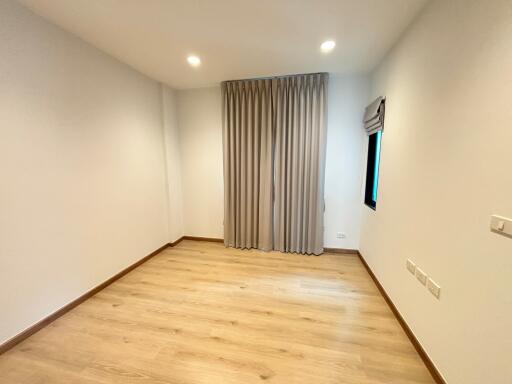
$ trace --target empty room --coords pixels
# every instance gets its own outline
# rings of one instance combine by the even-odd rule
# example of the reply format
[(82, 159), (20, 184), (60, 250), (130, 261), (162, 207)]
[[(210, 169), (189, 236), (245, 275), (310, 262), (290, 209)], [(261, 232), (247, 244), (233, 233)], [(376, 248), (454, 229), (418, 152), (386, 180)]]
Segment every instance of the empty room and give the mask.
[(512, 384), (512, 173), (507, 168), (512, 158), (512, 0), (0, 0), (0, 384)]

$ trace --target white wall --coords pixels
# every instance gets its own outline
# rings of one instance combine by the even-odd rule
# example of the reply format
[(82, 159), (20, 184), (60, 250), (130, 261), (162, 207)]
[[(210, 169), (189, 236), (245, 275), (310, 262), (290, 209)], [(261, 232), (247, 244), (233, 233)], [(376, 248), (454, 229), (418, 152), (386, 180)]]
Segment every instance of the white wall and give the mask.
[[(375, 72), (371, 98), (381, 95), (387, 96), (386, 125), (383, 137), (378, 203), (376, 212), (364, 207), (361, 251), (408, 323), (449, 384), (512, 383), (512, 331), (512, 240), (489, 232), (490, 215), (497, 214), (512, 217), (512, 177), (509, 169), (512, 138), (512, 4), (509, 0), (478, 1), (474, 0), (438, 0), (430, 4), (396, 47)], [(441, 299), (437, 300), (405, 270), (405, 261), (409, 256), (442, 286)]]
[[(366, 134), (362, 126), (362, 121), (364, 110), (367, 104), (369, 83), (367, 76), (341, 76), (331, 74), (329, 79), (328, 102), (328, 125), (326, 159), (325, 198), (326, 206), (324, 218), (325, 231), (324, 236), (324, 247), (359, 249), (362, 192), (363, 172), (365, 168), (365, 160), (364, 151), (366, 140)], [(336, 239), (336, 232), (345, 233), (346, 239)]]
[(182, 158), (182, 165), (184, 225), (184, 231), (186, 235), (219, 238), (223, 238), (223, 206), (224, 202), (223, 191), (222, 123), (221, 116), (221, 96), (219, 87), (192, 90), (178, 91), (178, 119)]
[(183, 202), (182, 179), (182, 154), (178, 124), (177, 105), (177, 92), (164, 85), (161, 85), (162, 111), (163, 115), (164, 145), (166, 157), (166, 161), (165, 165), (167, 174), (168, 212), (168, 224), (169, 242), (173, 242), (181, 238), (184, 234)]
[(165, 176), (160, 88), (158, 84), (27, 11), (14, 1), (4, 0), (0, 2), (0, 141), (0, 343), (20, 332), (159, 247), (168, 242)]
[[(365, 137), (361, 122), (368, 95), (368, 79), (363, 76), (341, 76), (331, 75), (329, 84), (328, 131), (325, 196), (326, 200), (325, 227), (325, 247), (332, 247), (357, 249), (359, 245), (360, 211), (362, 174), (364, 157), (363, 152)], [(221, 102), (220, 87), (211, 88), (178, 91), (178, 114), (182, 156), (185, 234), (190, 235), (223, 238), (223, 174)], [(336, 239), (336, 232), (345, 232), (347, 239)]]

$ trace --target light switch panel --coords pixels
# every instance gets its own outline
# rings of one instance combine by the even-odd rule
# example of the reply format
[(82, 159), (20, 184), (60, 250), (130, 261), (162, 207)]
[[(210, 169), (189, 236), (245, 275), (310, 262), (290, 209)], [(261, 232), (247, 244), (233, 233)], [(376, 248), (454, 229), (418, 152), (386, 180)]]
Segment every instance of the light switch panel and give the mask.
[(493, 232), (504, 235), (510, 237), (512, 237), (512, 219), (504, 217), (497, 215), (493, 215), (491, 218), (491, 222), (490, 227)]

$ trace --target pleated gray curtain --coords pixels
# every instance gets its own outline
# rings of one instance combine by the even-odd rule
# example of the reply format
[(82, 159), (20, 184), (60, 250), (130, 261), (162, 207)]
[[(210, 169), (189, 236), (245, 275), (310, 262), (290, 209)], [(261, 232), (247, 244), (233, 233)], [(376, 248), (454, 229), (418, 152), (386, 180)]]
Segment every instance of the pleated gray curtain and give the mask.
[(226, 246), (241, 248), (257, 248), (270, 251), (273, 247), (272, 233), (273, 225), (273, 149), (272, 126), (272, 92), (270, 80), (249, 80), (222, 83), (223, 115), (224, 175), (225, 214), (224, 219), (224, 241)]
[(254, 248), (311, 254), (323, 253), (323, 230), (327, 92), (328, 75), (324, 73), (292, 76), (271, 79), (222, 82), (223, 117), (225, 209), (224, 231), (225, 245), (240, 248)]
[(293, 252), (309, 254), (321, 254), (323, 250), (324, 179), (325, 171), (325, 163), (327, 96), (328, 74), (303, 75), (274, 79), (272, 88), (273, 94), (275, 140), (275, 158), (274, 175), (275, 191), (274, 222), (274, 249), (285, 252)]

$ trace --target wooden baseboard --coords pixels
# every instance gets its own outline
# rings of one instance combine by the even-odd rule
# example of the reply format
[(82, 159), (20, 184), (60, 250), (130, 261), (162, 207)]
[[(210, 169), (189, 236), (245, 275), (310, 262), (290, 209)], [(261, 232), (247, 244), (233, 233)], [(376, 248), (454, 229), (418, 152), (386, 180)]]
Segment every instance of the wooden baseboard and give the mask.
[(168, 244), (169, 247), (173, 247), (179, 244), (184, 238), (184, 236), (183, 236), (179, 238), (173, 242), (169, 243)]
[(166, 244), (151, 253), (133, 264), (129, 266), (107, 280), (79, 297), (58, 310), (20, 333), (0, 345), (0, 355), (4, 353), (57, 319), (66, 313), (116, 281), (153, 257), (168, 247), (180, 241), (180, 238), (177, 242)]
[(354, 255), (358, 255), (359, 253), (359, 251), (355, 249), (334, 248), (324, 248), (324, 252), (327, 253), (346, 254)]
[[(200, 237), (196, 236), (183, 236), (174, 242), (175, 243), (170, 243), (170, 247), (176, 245), (183, 240), (203, 241), (212, 242), (216, 242), (223, 243), (225, 239), (219, 238)], [(356, 249), (333, 248), (324, 248), (324, 252), (342, 254), (347, 254), (358, 255), (359, 251)]]
[(446, 384), (446, 382), (420, 343), (386, 292), (360, 252), (358, 250), (357, 254), (374, 282), (390, 308), (413, 345), (423, 361), (433, 378), (437, 384)]
[(184, 236), (179, 240), (191, 240), (198, 241), (217, 242), (224, 243), (224, 239), (220, 238), (199, 237), (195, 236)]

